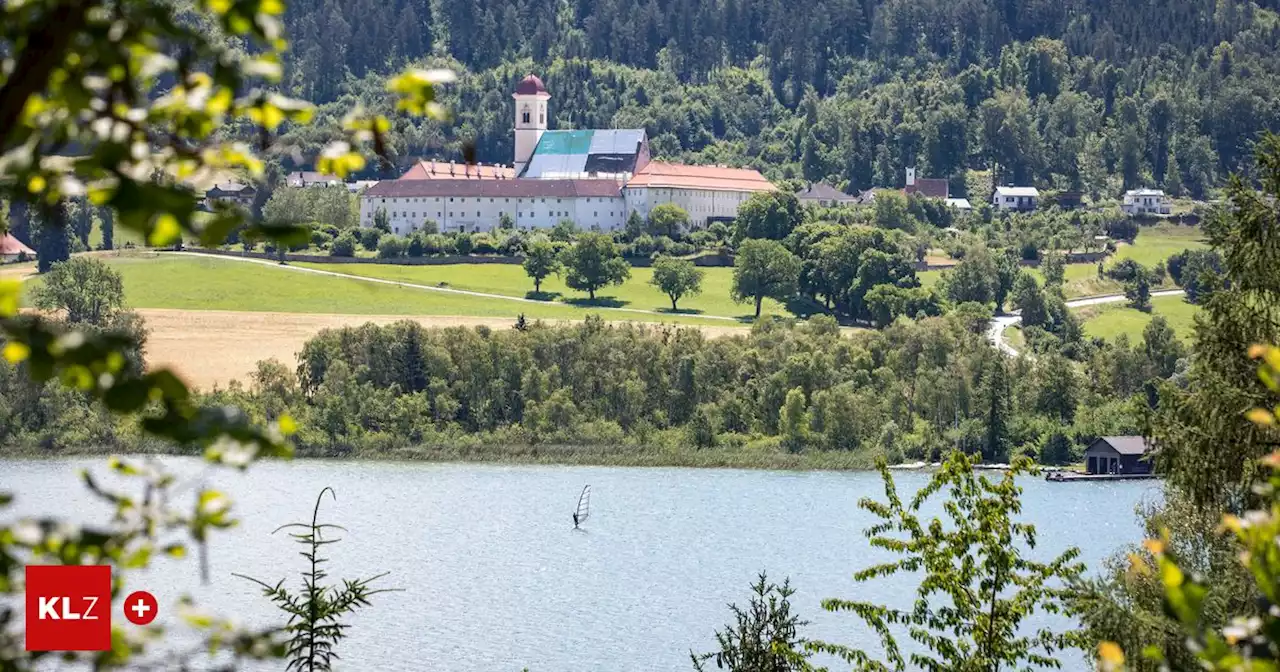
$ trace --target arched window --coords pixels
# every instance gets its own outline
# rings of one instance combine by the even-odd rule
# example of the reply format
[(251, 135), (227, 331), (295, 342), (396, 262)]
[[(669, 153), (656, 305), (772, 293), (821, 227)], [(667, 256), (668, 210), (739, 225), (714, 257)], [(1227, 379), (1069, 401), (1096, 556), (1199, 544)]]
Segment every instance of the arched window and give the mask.
[(522, 107), (522, 123), (526, 124), (530, 123), (530, 111), (528, 106)]

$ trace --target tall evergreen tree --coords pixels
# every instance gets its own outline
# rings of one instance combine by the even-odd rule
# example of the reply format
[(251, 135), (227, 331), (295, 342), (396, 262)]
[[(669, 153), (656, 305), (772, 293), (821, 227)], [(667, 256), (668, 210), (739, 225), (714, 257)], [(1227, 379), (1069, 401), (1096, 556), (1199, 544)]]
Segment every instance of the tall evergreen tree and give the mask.
[(43, 273), (48, 272), (54, 264), (69, 259), (70, 255), (70, 246), (68, 226), (69, 214), (66, 202), (62, 202), (44, 212), (40, 218), (39, 233), (36, 247), (38, 258), (38, 272)]

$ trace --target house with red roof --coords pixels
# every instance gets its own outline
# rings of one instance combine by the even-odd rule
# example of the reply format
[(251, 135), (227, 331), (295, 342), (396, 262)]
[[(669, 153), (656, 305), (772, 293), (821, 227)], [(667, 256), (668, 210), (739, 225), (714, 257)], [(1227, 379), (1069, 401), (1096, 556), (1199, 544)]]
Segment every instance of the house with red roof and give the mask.
[(35, 259), (36, 255), (35, 251), (23, 243), (10, 233), (6, 233), (0, 236), (0, 261), (5, 263), (17, 261), (25, 256), (28, 259)]

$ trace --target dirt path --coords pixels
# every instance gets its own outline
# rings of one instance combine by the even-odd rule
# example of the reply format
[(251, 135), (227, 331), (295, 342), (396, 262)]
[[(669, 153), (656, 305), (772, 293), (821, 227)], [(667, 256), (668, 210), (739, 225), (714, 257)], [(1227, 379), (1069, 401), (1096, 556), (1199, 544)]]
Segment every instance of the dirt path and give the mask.
[[(212, 311), (163, 309), (137, 309), (150, 331), (147, 348), (147, 358), (151, 366), (171, 366), (191, 384), (207, 390), (216, 384), (224, 386), (233, 378), (246, 383), (258, 361), (274, 357), (291, 368), (296, 365), (296, 355), (306, 341), (324, 329), (357, 326), (370, 322), (383, 325), (408, 319), (416, 321), (425, 327), (486, 326), (493, 328), (510, 328), (515, 320), (511, 318), (440, 316), (419, 317), (395, 316), (307, 314), (301, 313)], [(747, 333), (750, 327), (740, 326), (696, 326), (712, 337)]]

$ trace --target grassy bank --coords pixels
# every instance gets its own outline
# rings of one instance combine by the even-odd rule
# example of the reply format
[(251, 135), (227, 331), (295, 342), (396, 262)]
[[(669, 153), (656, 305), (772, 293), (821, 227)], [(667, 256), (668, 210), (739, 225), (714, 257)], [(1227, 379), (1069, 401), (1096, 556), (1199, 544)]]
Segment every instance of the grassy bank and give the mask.
[[(869, 452), (813, 451), (797, 454), (771, 449), (733, 448), (712, 448), (706, 449), (627, 446), (543, 445), (414, 446), (381, 452), (366, 451), (341, 455), (328, 455), (300, 452), (296, 459), (512, 464), (587, 466), (711, 468), (779, 470), (868, 470), (874, 468), (875, 456)], [(122, 454), (144, 455), (187, 454), (157, 449), (135, 448), (126, 451), (88, 447), (50, 451), (35, 447), (28, 448), (6, 447), (0, 450), (0, 459), (45, 459), (65, 457), (86, 457)]]
[(1143, 312), (1119, 303), (1085, 307), (1079, 313), (1086, 336), (1113, 340), (1122, 334), (1127, 335), (1131, 344), (1141, 341), (1143, 331), (1154, 315), (1161, 315), (1166, 319), (1179, 338), (1186, 339), (1190, 337), (1195, 315), (1199, 309), (1196, 305), (1186, 302), (1182, 295), (1155, 297), (1151, 299), (1152, 308), (1151, 312)]

